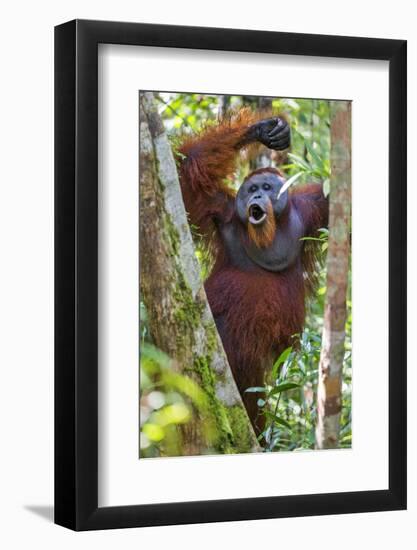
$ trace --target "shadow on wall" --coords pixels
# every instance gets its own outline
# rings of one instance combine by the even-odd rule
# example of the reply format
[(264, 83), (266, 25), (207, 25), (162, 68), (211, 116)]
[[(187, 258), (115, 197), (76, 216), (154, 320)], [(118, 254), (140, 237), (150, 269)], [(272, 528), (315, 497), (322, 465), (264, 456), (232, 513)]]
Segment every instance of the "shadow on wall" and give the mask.
[(26, 505), (25, 504), (24, 509), (35, 514), (49, 522), (53, 522), (54, 520), (54, 507), (51, 505)]

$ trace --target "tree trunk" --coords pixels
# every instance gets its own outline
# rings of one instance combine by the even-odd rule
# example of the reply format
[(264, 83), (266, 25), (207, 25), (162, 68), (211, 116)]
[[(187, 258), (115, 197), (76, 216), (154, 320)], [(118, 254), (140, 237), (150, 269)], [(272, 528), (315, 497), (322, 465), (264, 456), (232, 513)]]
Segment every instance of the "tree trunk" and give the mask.
[[(207, 416), (195, 411), (193, 419), (182, 428), (183, 443), (182, 454), (187, 455), (197, 455), (209, 452), (227, 453), (250, 452), (260, 449), (235, 383), (207, 301), (182, 198), (174, 157), (155, 104), (153, 94), (147, 92), (140, 95), (140, 284), (142, 297), (147, 309), (151, 335), (156, 346), (168, 354), (179, 372), (192, 378), (204, 391), (207, 398)], [(204, 428), (209, 422), (214, 428), (208, 432)]]
[(345, 348), (346, 297), (348, 282), (350, 242), (351, 182), (351, 102), (335, 101), (331, 103), (331, 189), (329, 197), (329, 234), (327, 264), (327, 290), (319, 372), (318, 395), (318, 417), (316, 429), (316, 445), (317, 449), (337, 448), (339, 444), (340, 417), (342, 402), (342, 371)]
[(223, 118), (227, 113), (230, 107), (230, 100), (231, 96), (229, 95), (222, 95), (220, 96), (219, 97), (219, 118)]

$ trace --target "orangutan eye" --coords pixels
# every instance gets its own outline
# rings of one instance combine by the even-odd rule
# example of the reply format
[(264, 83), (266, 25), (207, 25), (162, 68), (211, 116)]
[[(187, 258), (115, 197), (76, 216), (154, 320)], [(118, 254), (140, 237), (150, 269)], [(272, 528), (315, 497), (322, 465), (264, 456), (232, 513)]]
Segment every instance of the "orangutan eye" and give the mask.
[(266, 184), (263, 185), (263, 189), (266, 191), (270, 190), (271, 189), (271, 185), (266, 183)]
[(249, 189), (249, 192), (254, 193), (252, 192), (256, 192), (258, 190), (258, 186), (256, 185), (251, 185)]

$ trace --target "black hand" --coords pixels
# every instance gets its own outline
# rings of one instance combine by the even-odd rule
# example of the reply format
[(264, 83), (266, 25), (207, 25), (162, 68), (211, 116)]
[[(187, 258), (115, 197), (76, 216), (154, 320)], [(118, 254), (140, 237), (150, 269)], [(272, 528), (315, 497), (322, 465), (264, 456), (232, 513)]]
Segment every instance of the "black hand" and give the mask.
[(290, 146), (290, 128), (287, 122), (280, 118), (276, 117), (269, 119), (263, 120), (257, 123), (252, 127), (255, 137), (255, 139), (271, 149), (280, 150), (284, 150)]

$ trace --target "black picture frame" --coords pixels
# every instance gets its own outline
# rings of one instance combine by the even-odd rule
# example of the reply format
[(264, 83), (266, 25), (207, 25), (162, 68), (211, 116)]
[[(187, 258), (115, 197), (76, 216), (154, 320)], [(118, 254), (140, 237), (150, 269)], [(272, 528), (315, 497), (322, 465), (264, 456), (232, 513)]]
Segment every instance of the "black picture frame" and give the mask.
[[(395, 40), (209, 28), (205, 28), (97, 21), (75, 20), (55, 27), (55, 374), (55, 523), (76, 530), (85, 530), (255, 519), (406, 509), (406, 104), (406, 40)], [(98, 289), (98, 45), (103, 43), (232, 51), (380, 60), (389, 60), (389, 143), (389, 403), (389, 488), (385, 490), (237, 499), (112, 507), (98, 507), (98, 349)]]

